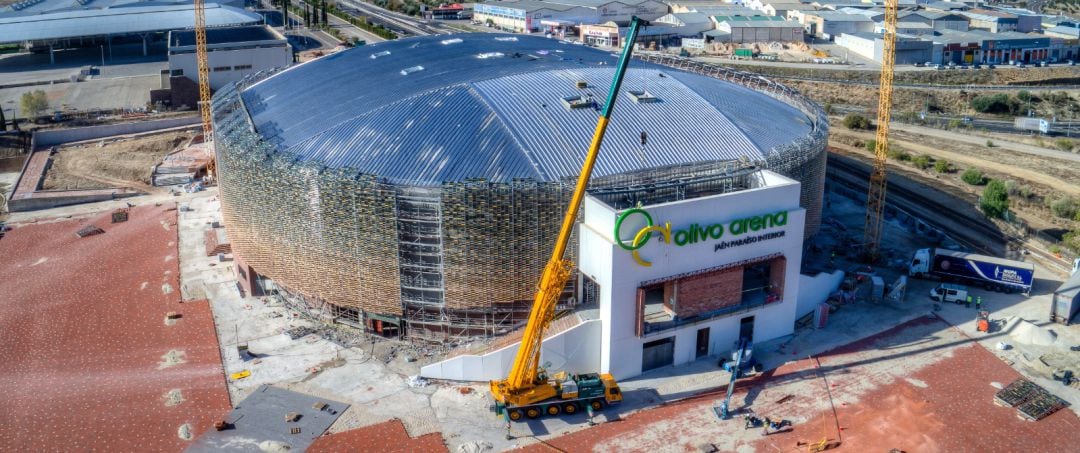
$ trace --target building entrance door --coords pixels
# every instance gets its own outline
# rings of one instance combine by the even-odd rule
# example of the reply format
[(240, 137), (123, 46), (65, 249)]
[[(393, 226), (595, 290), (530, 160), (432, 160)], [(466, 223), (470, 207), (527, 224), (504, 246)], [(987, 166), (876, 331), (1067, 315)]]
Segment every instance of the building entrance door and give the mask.
[(710, 328), (702, 328), (697, 331), (696, 358), (700, 358), (704, 356), (708, 355), (709, 342), (709, 338)]
[(753, 340), (754, 320), (754, 316), (749, 316), (741, 319), (740, 324), (740, 333), (739, 335), (740, 339), (746, 339), (752, 342)]
[(667, 338), (646, 343), (643, 345), (642, 372), (643, 372), (673, 364), (674, 342), (674, 337)]

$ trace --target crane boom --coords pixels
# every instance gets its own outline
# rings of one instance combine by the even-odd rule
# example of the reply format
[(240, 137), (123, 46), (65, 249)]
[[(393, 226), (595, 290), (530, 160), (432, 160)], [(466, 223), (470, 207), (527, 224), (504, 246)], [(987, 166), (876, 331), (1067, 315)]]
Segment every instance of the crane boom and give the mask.
[[(209, 70), (207, 52), (207, 44), (205, 20), (205, 0), (194, 0), (196, 46), (199, 92), (200, 100), (199, 104), (203, 130), (203, 141), (208, 144), (212, 141), (211, 102), (211, 91), (209, 83)], [(216, 169), (215, 157), (209, 144), (207, 148), (210, 154), (207, 166), (207, 175), (213, 175)]]
[(886, 165), (888, 150), (888, 142), (891, 113), (893, 85), (893, 75), (895, 60), (895, 49), (898, 0), (886, 0), (885, 27), (883, 39), (882, 66), (880, 81), (874, 166), (870, 177), (866, 216), (864, 227), (864, 252), (869, 261), (876, 261), (881, 238), (887, 181), (887, 170)]
[(573, 262), (563, 259), (587, 186), (631, 55), (641, 21), (633, 16), (607, 99), (597, 123), (592, 140), (559, 232), (552, 254), (544, 269), (538, 285), (530, 315), (518, 351), (507, 379), (500, 381), (491, 381), (490, 390), (495, 399), (503, 404), (524, 405), (556, 396), (555, 388), (540, 379), (540, 352), (544, 333), (553, 318), (558, 299), (571, 275)]

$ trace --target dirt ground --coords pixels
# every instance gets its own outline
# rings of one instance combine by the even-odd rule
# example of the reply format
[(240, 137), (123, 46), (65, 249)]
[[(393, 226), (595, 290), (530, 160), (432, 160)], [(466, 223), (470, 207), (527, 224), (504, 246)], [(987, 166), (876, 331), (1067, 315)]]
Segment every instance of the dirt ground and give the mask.
[[(857, 106), (876, 110), (879, 98), (879, 90), (877, 86), (857, 85), (829, 82), (816, 82), (796, 80), (783, 80), (782, 83), (795, 89), (822, 104)], [(1016, 91), (998, 91), (982, 89), (970, 90), (956, 89), (930, 91), (931, 110), (952, 115), (979, 115), (970, 105), (971, 100), (977, 96), (1004, 94), (1015, 96)], [(928, 99), (928, 90), (919, 88), (894, 87), (893, 96), (893, 108), (894, 116), (907, 112), (918, 112), (923, 110)], [(1049, 117), (1056, 114), (1062, 120), (1074, 118), (1076, 114), (1067, 109), (1054, 110), (1049, 103), (1039, 103), (1034, 106), (1038, 115)], [(1075, 103), (1080, 94), (1077, 90), (1065, 90), (1071, 97)], [(1045, 91), (1032, 87), (1031, 92), (1037, 94)], [(1063, 90), (1053, 90), (1058, 93)]]
[(194, 134), (188, 131), (180, 131), (133, 138), (126, 138), (113, 141), (94, 142), (63, 147), (53, 156), (52, 165), (46, 176), (43, 188), (47, 190), (70, 189), (106, 188), (118, 186), (144, 188), (149, 185), (153, 165), (159, 163), (163, 157), (191, 138)]

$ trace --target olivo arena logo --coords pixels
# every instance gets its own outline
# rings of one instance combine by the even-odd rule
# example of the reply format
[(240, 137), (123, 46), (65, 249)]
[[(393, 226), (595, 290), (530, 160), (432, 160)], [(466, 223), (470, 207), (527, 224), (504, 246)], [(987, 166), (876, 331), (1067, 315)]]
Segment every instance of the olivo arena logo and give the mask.
[[(633, 258), (640, 266), (651, 267), (651, 261), (647, 261), (640, 256), (639, 251), (651, 238), (654, 233), (658, 233), (658, 238), (662, 243), (671, 244), (681, 247), (686, 245), (711, 241), (719, 241), (726, 233), (731, 237), (737, 237), (749, 233), (784, 226), (788, 223), (788, 214), (786, 210), (734, 220), (728, 223), (715, 223), (704, 225), (693, 223), (687, 228), (673, 230), (670, 222), (666, 222), (662, 225), (657, 225), (651, 215), (642, 208), (632, 208), (623, 212), (617, 217), (614, 228), (614, 238), (619, 247), (631, 252)], [(716, 242), (714, 246), (715, 251), (735, 246), (739, 246), (784, 236), (785, 230), (772, 233), (743, 237), (736, 240)], [(645, 226), (636, 232), (629, 244), (623, 240), (622, 227), (626, 219), (636, 214), (645, 218)]]

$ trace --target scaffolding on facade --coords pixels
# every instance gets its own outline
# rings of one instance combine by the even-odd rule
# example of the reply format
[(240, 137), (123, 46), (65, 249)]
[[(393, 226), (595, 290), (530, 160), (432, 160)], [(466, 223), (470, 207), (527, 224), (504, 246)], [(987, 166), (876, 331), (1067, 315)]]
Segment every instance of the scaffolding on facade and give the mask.
[[(502, 335), (526, 322), (536, 283), (549, 254), (571, 192), (573, 181), (514, 180), (506, 183), (483, 180), (448, 181), (434, 187), (390, 183), (379, 176), (345, 168), (325, 168), (321, 163), (297, 159), (262, 138), (273, 131), (256, 131), (250, 118), (266, 106), (244, 104), (243, 89), (272, 73), (262, 73), (220, 89), (213, 102), (223, 215), (236, 253), (262, 276), (269, 278), (322, 319), (369, 330), (374, 321), (393, 325), (397, 336), (443, 343)], [(798, 140), (767, 151), (762, 161), (713, 161), (654, 168), (597, 178), (590, 184), (589, 193), (616, 208), (688, 199), (753, 188), (758, 169), (769, 169), (802, 182), (802, 206), (807, 209), (806, 236), (814, 233), (819, 225), (825, 170), (827, 120), (819, 107), (792, 90), (755, 75), (667, 56), (645, 55), (642, 59), (735, 83), (776, 98), (803, 111), (811, 121), (811, 132)], [(574, 307), (580, 279), (571, 279), (560, 302), (561, 311)], [(594, 300), (595, 287), (582, 283), (583, 302)], [(571, 247), (568, 258), (576, 262), (578, 249)]]

